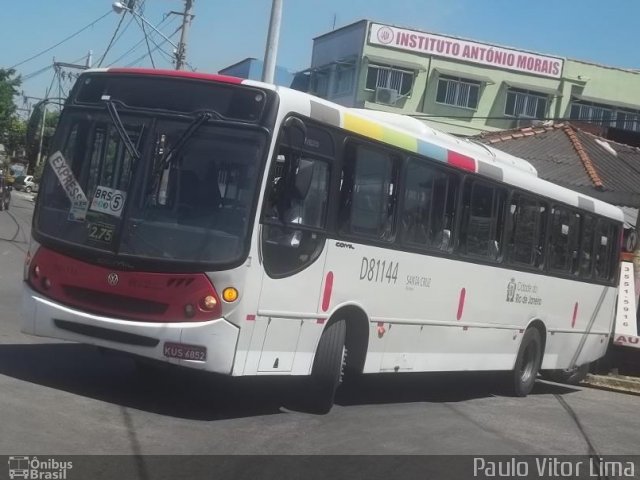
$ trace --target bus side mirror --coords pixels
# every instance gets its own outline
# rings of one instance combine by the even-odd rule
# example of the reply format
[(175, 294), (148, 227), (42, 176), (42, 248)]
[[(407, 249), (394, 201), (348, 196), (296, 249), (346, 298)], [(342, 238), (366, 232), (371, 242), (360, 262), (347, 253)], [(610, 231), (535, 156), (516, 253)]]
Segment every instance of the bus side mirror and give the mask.
[(302, 132), (303, 136), (303, 145), (307, 137), (307, 128), (305, 123), (298, 117), (290, 116), (285, 120), (283, 124), (283, 128), (287, 129), (292, 128), (297, 128)]

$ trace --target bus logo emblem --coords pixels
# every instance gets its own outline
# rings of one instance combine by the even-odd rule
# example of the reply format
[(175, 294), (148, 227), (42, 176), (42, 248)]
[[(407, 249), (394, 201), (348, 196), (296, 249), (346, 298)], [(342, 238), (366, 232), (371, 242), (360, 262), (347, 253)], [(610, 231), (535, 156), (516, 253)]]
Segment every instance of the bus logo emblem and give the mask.
[(118, 284), (119, 280), (119, 276), (115, 273), (110, 273), (107, 277), (107, 283), (111, 286), (115, 286)]

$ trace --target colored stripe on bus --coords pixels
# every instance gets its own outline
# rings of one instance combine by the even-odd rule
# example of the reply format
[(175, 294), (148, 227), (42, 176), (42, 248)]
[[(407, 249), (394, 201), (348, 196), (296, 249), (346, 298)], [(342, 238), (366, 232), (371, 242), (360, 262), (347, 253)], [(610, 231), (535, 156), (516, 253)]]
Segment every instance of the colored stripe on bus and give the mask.
[(576, 322), (578, 310), (578, 302), (576, 302), (574, 306), (573, 315), (571, 325), (572, 328), (574, 328)]
[(418, 139), (417, 148), (417, 152), (421, 155), (429, 157), (435, 160), (447, 163), (448, 154), (448, 150), (445, 148), (426, 142), (422, 140)]
[(236, 84), (241, 84), (244, 79), (225, 75), (200, 73), (181, 70), (156, 69), (140, 68), (110, 68), (107, 72), (114, 73), (139, 74), (144, 75), (166, 76), (215, 81)]
[(397, 131), (392, 129), (384, 128), (382, 141), (389, 144), (393, 145), (393, 146), (414, 152), (418, 152), (418, 143), (417, 138), (408, 134)]
[(580, 196), (578, 196), (578, 207), (592, 212), (595, 212), (595, 204), (593, 200)]
[(375, 122), (345, 112), (343, 118), (344, 128), (351, 131), (380, 141), (383, 137), (383, 127)]
[(472, 158), (454, 151), (449, 150), (447, 157), (447, 163), (459, 168), (465, 170), (472, 172), (476, 172), (476, 161)]
[(478, 173), (485, 176), (495, 179), (502, 182), (504, 176), (503, 171), (500, 167), (483, 162), (478, 162)]
[(311, 100), (310, 103), (310, 117), (315, 120), (328, 124), (335, 127), (340, 127), (340, 111), (332, 107), (327, 106), (318, 102)]

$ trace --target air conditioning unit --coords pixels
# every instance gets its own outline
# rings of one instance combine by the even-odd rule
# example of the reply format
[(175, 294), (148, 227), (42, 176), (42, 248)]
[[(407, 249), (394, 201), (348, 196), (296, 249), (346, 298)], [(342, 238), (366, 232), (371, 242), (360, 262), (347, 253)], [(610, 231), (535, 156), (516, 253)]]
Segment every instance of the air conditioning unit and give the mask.
[(516, 120), (515, 124), (515, 128), (521, 128), (537, 126), (534, 123), (538, 121), (534, 118), (526, 117), (518, 117)]
[(375, 94), (375, 102), (377, 103), (389, 105), (395, 105), (398, 100), (399, 96), (399, 92), (397, 90), (389, 88), (377, 87)]

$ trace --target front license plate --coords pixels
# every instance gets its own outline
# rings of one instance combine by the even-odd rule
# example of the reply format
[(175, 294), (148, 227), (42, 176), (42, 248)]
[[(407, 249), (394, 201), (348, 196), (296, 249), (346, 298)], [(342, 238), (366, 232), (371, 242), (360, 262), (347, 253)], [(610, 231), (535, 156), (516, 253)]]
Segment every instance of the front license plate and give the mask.
[(174, 358), (185, 360), (206, 361), (207, 351), (206, 347), (194, 345), (182, 344), (170, 342), (165, 342), (163, 348), (163, 353), (165, 357)]

